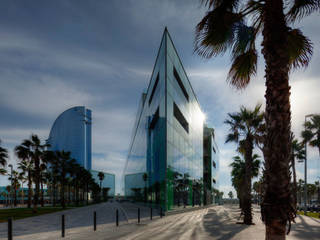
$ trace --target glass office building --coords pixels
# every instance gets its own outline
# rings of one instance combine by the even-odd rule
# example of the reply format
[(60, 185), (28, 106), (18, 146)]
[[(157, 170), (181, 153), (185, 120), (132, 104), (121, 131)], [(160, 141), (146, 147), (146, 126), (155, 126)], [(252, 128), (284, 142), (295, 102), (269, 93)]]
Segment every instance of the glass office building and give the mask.
[(56, 151), (71, 151), (71, 157), (75, 159), (81, 166), (88, 170), (91, 170), (92, 163), (91, 162), (92, 157), (91, 148), (92, 150), (91, 141), (91, 125), (92, 121), (91, 116), (91, 111), (83, 106), (78, 106), (69, 109), (60, 114), (54, 123), (51, 129), (47, 143), (50, 144), (49, 150)]
[(198, 205), (204, 203), (204, 159), (203, 155), (204, 129), (204, 117), (196, 97), (167, 29), (165, 29), (147, 92), (142, 94), (134, 127), (127, 160), (124, 171), (125, 195), (139, 201), (149, 202), (166, 210), (170, 210), (176, 207), (188, 205)]
[(94, 170), (90, 170), (91, 173), (93, 178), (94, 178), (95, 182), (100, 186), (100, 180), (98, 174), (99, 172), (103, 172), (104, 174), (104, 178), (101, 183), (101, 186), (103, 190), (103, 193), (105, 189), (109, 189), (107, 191), (107, 195), (110, 196), (115, 196), (115, 175), (106, 172)]

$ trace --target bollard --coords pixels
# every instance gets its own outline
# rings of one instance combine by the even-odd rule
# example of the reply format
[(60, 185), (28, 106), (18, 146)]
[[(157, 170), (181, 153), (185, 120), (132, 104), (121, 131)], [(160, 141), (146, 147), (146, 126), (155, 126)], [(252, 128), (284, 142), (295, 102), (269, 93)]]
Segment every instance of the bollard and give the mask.
[(160, 218), (162, 218), (162, 207), (160, 207)]
[(152, 220), (152, 207), (150, 207), (150, 220)]
[(138, 223), (140, 223), (140, 208), (138, 208)]
[(116, 226), (119, 226), (119, 217), (118, 208), (116, 211)]
[(65, 216), (63, 213), (62, 218), (62, 238), (66, 237), (65, 236)]
[(96, 231), (96, 211), (94, 211), (94, 231)]
[(8, 240), (12, 240), (12, 236), (13, 238), (12, 233), (12, 217), (9, 217), (8, 220)]

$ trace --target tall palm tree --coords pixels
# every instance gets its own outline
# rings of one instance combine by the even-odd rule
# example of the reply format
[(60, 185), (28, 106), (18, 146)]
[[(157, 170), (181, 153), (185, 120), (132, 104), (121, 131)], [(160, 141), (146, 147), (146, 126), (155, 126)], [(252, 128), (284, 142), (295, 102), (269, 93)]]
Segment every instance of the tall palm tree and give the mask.
[(28, 173), (27, 179), (28, 177), (28, 202), (27, 207), (30, 208), (31, 208), (32, 188), (32, 182), (33, 176), (32, 178), (33, 170), (33, 160), (31, 156), (31, 145), (30, 141), (26, 140), (24, 140), (22, 144), (15, 147), (15, 153), (17, 157), (18, 157), (20, 161), (18, 163), (18, 169), (22, 170), (22, 172), (27, 173)]
[[(22, 188), (21, 193), (21, 204), (24, 205), (24, 189), (23, 185), (27, 180), (26, 175), (25, 177), (25, 172), (23, 171), (19, 173), (19, 177), (18, 178), (21, 183), (21, 190)], [(19, 169), (19, 166), (18, 167)]]
[[(235, 189), (237, 193), (237, 195), (239, 199), (240, 208), (244, 211), (243, 206), (245, 191), (245, 183), (244, 185), (246, 167), (245, 160), (243, 159), (239, 156), (235, 156), (234, 158), (233, 156), (233, 161), (230, 165), (231, 169), (232, 167), (231, 174), (231, 179), (232, 185)], [(252, 174), (251, 178), (256, 177), (257, 177), (259, 173), (260, 163), (261, 163), (260, 156), (256, 154), (255, 153), (252, 157)]]
[(64, 209), (66, 207), (65, 202), (65, 188), (67, 181), (67, 175), (69, 171), (69, 162), (71, 159), (71, 152), (60, 151), (56, 151), (56, 155), (58, 160), (59, 167), (58, 169), (59, 173), (58, 173), (60, 181), (61, 187), (61, 204)]
[(45, 144), (41, 144), (41, 142), (38, 136), (34, 134), (32, 134), (30, 138), (23, 141), (24, 142), (20, 145), (22, 148), (26, 148), (29, 158), (31, 158), (34, 164), (33, 177), (35, 184), (34, 204), (33, 208), (33, 212), (36, 213), (37, 211), (37, 206), (39, 201), (40, 185), (40, 173), (41, 157), (43, 153), (43, 151), (47, 145)]
[(263, 126), (263, 114), (264, 113), (260, 112), (261, 105), (258, 104), (252, 111), (242, 106), (239, 112), (231, 114), (231, 113), (228, 114), (229, 118), (224, 122), (230, 126), (230, 132), (227, 136), (226, 143), (231, 142), (235, 142), (239, 144), (238, 149), (244, 153), (245, 161), (244, 189), (243, 203), (244, 223), (249, 225), (252, 224), (251, 199), (251, 184), (252, 174), (253, 152), (254, 146), (259, 144), (261, 139)]
[[(8, 153), (7, 149), (3, 148), (0, 145), (0, 175), (4, 175), (6, 174), (6, 170), (3, 168), (6, 166), (8, 157)], [(1, 141), (0, 139), (0, 143), (1, 145)]]
[(308, 122), (307, 120), (306, 123), (304, 125), (306, 130), (302, 131), (302, 133), (301, 134), (305, 142), (309, 143), (310, 146), (318, 148), (319, 154), (320, 156), (320, 115), (313, 115)]
[(100, 183), (100, 193), (101, 197), (100, 197), (102, 200), (102, 181), (103, 181), (105, 177), (104, 173), (100, 171), (98, 174), (99, 179)]
[(17, 191), (18, 191), (20, 187), (19, 180), (19, 174), (18, 172), (14, 170), (10, 176), (9, 179), (11, 181), (12, 185), (11, 187), (12, 187), (14, 194), (14, 206), (17, 206)]
[(298, 160), (298, 162), (302, 162), (305, 158), (305, 151), (304, 147), (303, 142), (298, 142), (298, 140), (293, 138), (295, 137), (293, 135), (292, 133), (291, 138), (293, 139), (291, 143), (291, 149), (292, 153), (291, 154), (291, 167), (293, 175), (293, 193), (294, 203), (293, 205), (296, 210), (297, 206), (297, 185), (296, 178), (295, 161)]
[(265, 61), (266, 95), (266, 135), (264, 145), (265, 171), (264, 197), (262, 208), (262, 218), (266, 225), (266, 239), (285, 239), (286, 223), (293, 221), (295, 214), (291, 204), (290, 177), (289, 168), (291, 149), (290, 145), (291, 119), (289, 73), (290, 69), (308, 66), (312, 53), (312, 45), (309, 39), (303, 35), (302, 30), (290, 28), (289, 25), (316, 11), (320, 10), (319, 0), (296, 0), (292, 1), (276, 0), (200, 0), (208, 7), (208, 11), (197, 27), (196, 32), (195, 51), (200, 55), (208, 58), (225, 53), (228, 49), (232, 49), (232, 64), (228, 78), (230, 83), (237, 88), (245, 88), (249, 83), (252, 76), (256, 74), (258, 54), (256, 48), (256, 43), (259, 33), (262, 33), (262, 52)]

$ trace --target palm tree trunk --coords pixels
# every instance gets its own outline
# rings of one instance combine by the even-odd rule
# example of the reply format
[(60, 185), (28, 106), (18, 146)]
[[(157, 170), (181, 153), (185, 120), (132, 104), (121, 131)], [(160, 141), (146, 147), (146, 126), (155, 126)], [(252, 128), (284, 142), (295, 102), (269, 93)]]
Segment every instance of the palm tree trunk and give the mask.
[(251, 189), (252, 169), (252, 158), (253, 144), (251, 139), (247, 139), (246, 141), (245, 158), (245, 170), (244, 189), (243, 204), (244, 220), (244, 224), (251, 225), (252, 223), (252, 212), (251, 193)]
[(53, 205), (55, 208), (56, 204), (56, 196), (57, 198), (56, 193), (56, 183), (54, 179), (53, 188)]
[(40, 165), (39, 167), (40, 162), (38, 157), (36, 157), (35, 160), (35, 174), (34, 172), (35, 178), (35, 186), (34, 203), (33, 212), (36, 213), (37, 211), (37, 207), (39, 200), (39, 194), (40, 190), (39, 186), (40, 174), (39, 175), (40, 171)]
[(89, 198), (88, 200), (89, 195), (88, 197), (89, 191), (89, 187), (87, 182), (86, 187), (86, 203), (88, 206), (89, 202)]
[(264, 175), (265, 179), (264, 192), (264, 197), (262, 207), (262, 219), (266, 225), (266, 240), (273, 239), (271, 240), (285, 239), (286, 227), (286, 223), (294, 218), (293, 210), (290, 204), (291, 199), (289, 165), (291, 152), (290, 139), (291, 127), (290, 92), (288, 72), (289, 70), (289, 59), (287, 51), (287, 28), (283, 11), (283, 0), (266, 0), (264, 9), (263, 18), (263, 53), (266, 65), (266, 86), (267, 88), (265, 96), (266, 100), (266, 111), (265, 115), (266, 123), (266, 134), (263, 151), (265, 160), (265, 168)]
[(67, 207), (65, 205), (65, 195), (64, 197), (65, 189), (65, 178), (66, 177), (62, 176), (61, 183), (61, 202), (62, 208), (63, 208)]
[(293, 151), (292, 150), (291, 157), (291, 164), (293, 176), (293, 189), (294, 207), (295, 211), (297, 208), (297, 187), (296, 176), (295, 163), (295, 159)]
[(31, 172), (29, 169), (28, 174), (28, 203), (27, 207), (30, 208), (31, 208), (31, 200), (32, 184), (31, 176)]
[(17, 196), (16, 192), (17, 194), (16, 184), (14, 184), (14, 190), (13, 188), (14, 192), (14, 206), (17, 206)]
[(71, 185), (69, 182), (68, 187), (68, 202), (70, 205), (71, 199)]
[(40, 180), (41, 184), (41, 206), (44, 207), (44, 197), (43, 186), (42, 175)]

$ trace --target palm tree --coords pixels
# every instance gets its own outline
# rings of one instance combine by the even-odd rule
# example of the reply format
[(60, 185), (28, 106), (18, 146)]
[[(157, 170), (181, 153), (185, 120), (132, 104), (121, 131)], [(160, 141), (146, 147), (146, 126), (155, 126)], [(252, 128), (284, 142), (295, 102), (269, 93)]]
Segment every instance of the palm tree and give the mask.
[(229, 198), (232, 199), (233, 199), (233, 192), (231, 190), (228, 194)]
[[(24, 189), (23, 185), (27, 180), (26, 175), (25, 177), (25, 172), (23, 171), (19, 173), (19, 175), (18, 179), (20, 180), (21, 184), (21, 189), (22, 187), (21, 194), (21, 204), (24, 205)], [(19, 166), (18, 167), (19, 169)]]
[(18, 164), (18, 169), (22, 170), (22, 172), (27, 173), (28, 173), (28, 205), (27, 203), (28, 208), (31, 208), (32, 187), (32, 182), (33, 164), (33, 160), (31, 157), (30, 148), (31, 150), (31, 145), (30, 141), (26, 140), (24, 140), (22, 144), (18, 146), (15, 147), (15, 153), (16, 155), (20, 160)]
[(263, 126), (263, 113), (260, 112), (261, 105), (258, 104), (252, 111), (242, 106), (239, 113), (228, 114), (229, 118), (224, 122), (230, 126), (230, 132), (227, 136), (226, 143), (231, 142), (235, 142), (239, 144), (238, 150), (243, 151), (245, 159), (244, 191), (243, 202), (244, 219), (244, 223), (249, 225), (252, 224), (251, 199), (251, 190), (252, 168), (253, 159), (252, 158), (252, 153), (255, 145), (259, 144), (261, 140)]
[[(244, 180), (245, 182), (245, 177), (246, 165), (245, 160), (244, 160), (239, 156), (235, 156), (234, 158), (233, 156), (233, 161), (230, 165), (231, 169), (232, 167), (231, 174), (231, 179), (232, 185), (235, 189), (237, 193), (237, 195), (239, 199), (239, 203), (240, 207), (244, 213), (244, 207), (243, 203), (244, 203), (245, 187)], [(257, 177), (259, 173), (260, 163), (261, 163), (260, 156), (256, 154), (255, 153), (252, 157), (252, 173), (251, 178), (256, 177)]]
[(242, 89), (248, 85), (252, 76), (256, 74), (258, 54), (256, 48), (256, 41), (262, 32), (262, 52), (265, 61), (266, 93), (266, 134), (264, 145), (265, 171), (264, 197), (262, 207), (262, 218), (266, 225), (266, 239), (285, 238), (287, 222), (293, 221), (295, 213), (290, 201), (290, 177), (289, 168), (291, 149), (290, 145), (291, 119), (289, 73), (290, 69), (308, 66), (312, 53), (312, 45), (309, 39), (298, 29), (293, 29), (288, 26), (320, 9), (319, 0), (297, 0), (293, 1), (275, 0), (249, 0), (245, 1), (235, 0), (201, 0), (208, 8), (208, 12), (198, 25), (196, 31), (195, 50), (199, 55), (208, 58), (225, 53), (228, 49), (232, 49), (232, 64), (228, 78), (230, 83), (237, 88)]
[(305, 142), (309, 143), (310, 146), (318, 148), (319, 154), (320, 156), (320, 115), (312, 115), (312, 118), (311, 116), (310, 121), (306, 121), (306, 122), (304, 125), (306, 130), (302, 131), (302, 134), (301, 134)]
[(17, 206), (17, 191), (18, 191), (20, 187), (19, 180), (19, 174), (18, 172), (14, 170), (10, 176), (9, 179), (11, 181), (12, 185), (13, 186), (11, 186), (14, 192), (14, 206)]
[[(8, 157), (8, 153), (7, 149), (3, 148), (0, 145), (0, 175), (4, 175), (6, 174), (6, 170), (3, 168), (6, 166)], [(0, 139), (0, 143), (1, 145), (1, 141)]]
[(291, 143), (291, 152), (292, 150), (291, 157), (291, 167), (293, 175), (293, 195), (294, 201), (293, 199), (294, 204), (293, 205), (296, 210), (297, 207), (297, 185), (296, 178), (295, 161), (297, 158), (298, 162), (302, 162), (305, 158), (305, 152), (303, 142), (298, 142), (298, 140), (293, 138), (295, 137), (293, 135), (292, 133), (291, 138), (293, 139)]
[(64, 209), (66, 207), (65, 202), (65, 187), (67, 180), (67, 178), (66, 177), (69, 171), (69, 162), (71, 159), (71, 152), (60, 151), (56, 151), (56, 155), (58, 160), (58, 171), (59, 171), (58, 175), (60, 180), (61, 188), (61, 204)]
[(100, 189), (101, 199), (102, 197), (102, 181), (103, 181), (105, 177), (104, 173), (100, 171), (98, 174), (98, 175), (100, 182)]
[(23, 141), (21, 145), (17, 147), (16, 151), (20, 152), (20, 148), (24, 148), (22, 150), (27, 152), (27, 156), (32, 160), (34, 166), (33, 173), (33, 177), (35, 184), (34, 204), (33, 211), (35, 214), (37, 211), (37, 206), (39, 201), (40, 183), (40, 171), (41, 173), (40, 167), (41, 163), (41, 159), (43, 152), (43, 151), (47, 145), (45, 144), (41, 144), (41, 142), (38, 136), (34, 134), (32, 134), (30, 138)]

